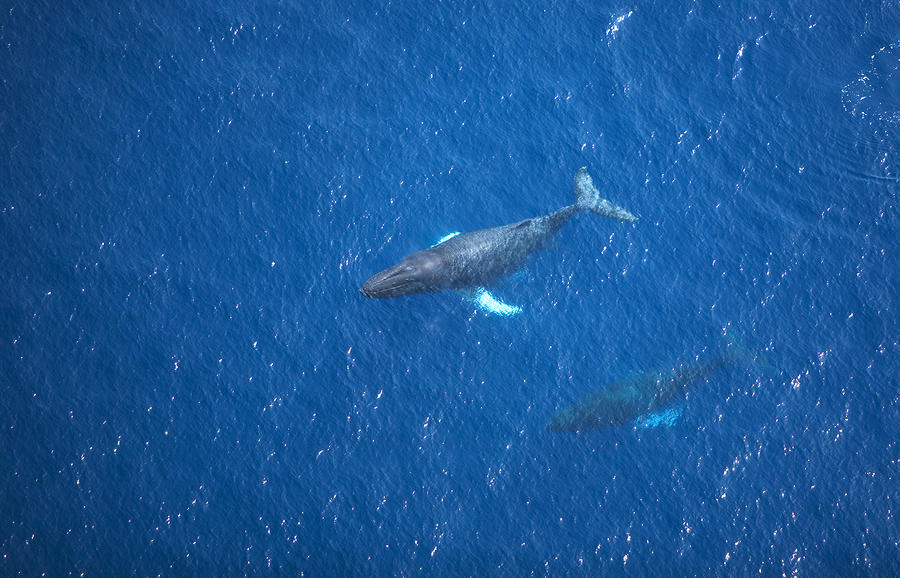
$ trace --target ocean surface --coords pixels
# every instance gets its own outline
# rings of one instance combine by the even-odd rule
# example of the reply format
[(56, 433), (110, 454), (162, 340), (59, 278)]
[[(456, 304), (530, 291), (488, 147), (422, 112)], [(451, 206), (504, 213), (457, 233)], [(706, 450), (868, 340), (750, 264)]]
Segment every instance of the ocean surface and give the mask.
[[(900, 572), (900, 214), (900, 5), (897, 1), (403, 2), (61, 2), (13, 0), (0, 9), (0, 539), (1, 575), (602, 576), (892, 576)], [(579, 213), (518, 273), (491, 290), (520, 314), (493, 315), (456, 291), (375, 301), (358, 293), (367, 277), (452, 232), (490, 227), (548, 213), (573, 202), (573, 174), (586, 165), (604, 196), (641, 217), (631, 224)], [(547, 430), (553, 415), (606, 385), (656, 367), (690, 367), (738, 346), (757, 353), (689, 386), (664, 418), (575, 433)]]

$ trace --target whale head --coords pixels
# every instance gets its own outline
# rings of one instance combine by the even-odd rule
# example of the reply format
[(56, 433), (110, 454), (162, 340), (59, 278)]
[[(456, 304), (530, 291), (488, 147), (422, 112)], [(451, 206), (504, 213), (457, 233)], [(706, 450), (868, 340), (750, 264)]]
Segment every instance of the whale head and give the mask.
[(374, 275), (364, 283), (360, 290), (363, 295), (372, 298), (392, 298), (415, 294), (441, 290), (447, 287), (442, 278), (443, 260), (436, 252), (426, 250), (412, 254), (399, 263)]

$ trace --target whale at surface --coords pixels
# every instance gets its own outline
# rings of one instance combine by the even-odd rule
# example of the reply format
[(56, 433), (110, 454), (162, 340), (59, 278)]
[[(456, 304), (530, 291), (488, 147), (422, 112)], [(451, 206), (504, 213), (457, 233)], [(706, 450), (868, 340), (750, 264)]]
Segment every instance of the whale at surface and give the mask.
[(574, 175), (576, 202), (551, 214), (506, 225), (459, 234), (435, 246), (412, 254), (395, 265), (375, 274), (364, 283), (360, 290), (365, 296), (375, 298), (391, 298), (414, 294), (454, 289), (473, 290), (490, 286), (523, 266), (531, 254), (543, 246), (577, 211), (588, 210), (601, 215), (628, 222), (638, 219), (633, 214), (601, 197), (584, 166)]

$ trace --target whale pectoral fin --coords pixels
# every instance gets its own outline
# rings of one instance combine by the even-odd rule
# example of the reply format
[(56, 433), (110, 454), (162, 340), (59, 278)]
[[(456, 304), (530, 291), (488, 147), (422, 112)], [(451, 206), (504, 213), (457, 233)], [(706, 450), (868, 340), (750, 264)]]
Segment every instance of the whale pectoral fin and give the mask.
[(482, 287), (480, 287), (464, 292), (467, 298), (474, 302), (479, 308), (486, 312), (503, 316), (510, 316), (518, 314), (522, 311), (521, 307), (510, 305), (499, 300), (495, 297), (486, 289)]
[(508, 279), (517, 281), (521, 281), (527, 279), (528, 274), (525, 268), (521, 268), (510, 275)]
[(440, 238), (436, 243), (431, 246), (435, 247), (461, 234), (460, 232), (452, 232)]
[(635, 420), (635, 425), (640, 428), (645, 428), (645, 429), (662, 426), (670, 426), (674, 425), (682, 414), (682, 410), (676, 407), (672, 407), (648, 414), (640, 416)]

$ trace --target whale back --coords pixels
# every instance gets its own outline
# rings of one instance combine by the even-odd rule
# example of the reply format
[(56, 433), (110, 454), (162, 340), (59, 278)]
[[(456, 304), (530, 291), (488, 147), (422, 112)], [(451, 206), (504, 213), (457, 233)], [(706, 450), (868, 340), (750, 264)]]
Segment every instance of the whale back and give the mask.
[(501, 226), (460, 234), (431, 249), (441, 252), (446, 268), (445, 275), (452, 280), (450, 286), (455, 289), (488, 286), (513, 273), (525, 265), (529, 256), (544, 245), (548, 238), (559, 229), (559, 225), (547, 221), (548, 217), (539, 217)]

